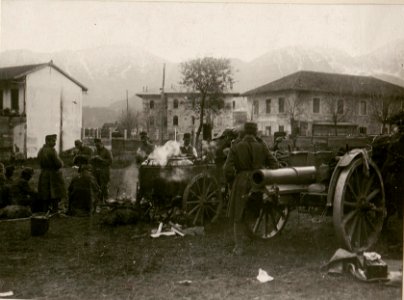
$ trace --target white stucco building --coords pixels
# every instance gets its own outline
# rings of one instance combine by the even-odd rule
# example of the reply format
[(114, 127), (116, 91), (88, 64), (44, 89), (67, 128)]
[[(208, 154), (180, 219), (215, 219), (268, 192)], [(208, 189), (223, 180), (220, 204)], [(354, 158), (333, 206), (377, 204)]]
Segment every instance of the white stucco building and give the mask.
[(0, 130), (1, 140), (0, 145), (1, 159), (6, 159), (11, 152), (22, 152), (26, 158), (35, 157), (44, 143), (45, 136), (49, 134), (57, 134), (58, 138), (56, 148), (59, 152), (74, 147), (74, 140), (80, 138), (82, 125), (82, 112), (83, 94), (88, 91), (86, 87), (51, 62), (50, 63), (0, 68)]

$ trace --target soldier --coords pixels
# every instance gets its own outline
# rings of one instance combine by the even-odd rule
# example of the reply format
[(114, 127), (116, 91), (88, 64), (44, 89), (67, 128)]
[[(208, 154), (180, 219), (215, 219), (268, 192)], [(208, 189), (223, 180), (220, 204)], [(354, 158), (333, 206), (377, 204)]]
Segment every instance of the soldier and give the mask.
[(68, 189), (69, 201), (68, 210), (68, 214), (76, 216), (87, 216), (91, 215), (94, 211), (100, 195), (100, 189), (92, 173), (92, 169), (91, 165), (82, 165), (80, 173), (72, 179)]
[(386, 199), (389, 199), (386, 203), (387, 209), (389, 215), (397, 212), (399, 218), (402, 219), (403, 215), (404, 189), (404, 151), (403, 153), (404, 145), (404, 111), (401, 111), (390, 118), (390, 122), (394, 127), (394, 133), (391, 138), (387, 151), (387, 156), (382, 168), (382, 172), (385, 183)]
[(25, 206), (29, 206), (30, 208), (36, 204), (37, 194), (35, 190), (31, 188), (29, 182), (33, 175), (35, 171), (31, 168), (27, 167), (22, 170), (20, 177), (11, 187), (11, 195), (12, 203), (15, 205)]
[(91, 148), (83, 144), (84, 143), (80, 140), (76, 140), (75, 143), (75, 154), (73, 160), (73, 164), (79, 167), (79, 172), (82, 170), (80, 170), (83, 164), (88, 164), (90, 159), (91, 158), (93, 153)]
[(63, 167), (63, 163), (54, 148), (56, 144), (57, 134), (52, 135), (47, 135), (45, 138), (45, 144), (38, 153), (38, 160), (41, 170), (38, 183), (38, 196), (39, 200), (38, 207), (35, 207), (35, 210), (43, 212), (49, 210), (53, 212), (57, 212), (59, 207), (59, 201), (66, 197), (65, 185), (61, 168)]
[(100, 139), (96, 138), (94, 141), (96, 148), (95, 156), (91, 159), (91, 163), (93, 168), (93, 173), (97, 183), (101, 190), (101, 201), (105, 201), (108, 197), (108, 187), (110, 179), (110, 167), (112, 163), (112, 156), (111, 152), (107, 149), (105, 147)]
[(246, 236), (245, 232), (246, 228), (243, 219), (244, 208), (246, 204), (251, 185), (250, 180), (251, 171), (264, 167), (277, 168), (278, 164), (275, 158), (274, 158), (265, 144), (257, 139), (257, 127), (256, 123), (248, 122), (244, 124), (244, 135), (240, 141), (232, 144), (229, 154), (223, 168), (225, 177), (229, 183), (233, 183), (230, 198), (230, 216), (234, 224), (234, 235), (235, 247), (232, 252), (237, 255), (243, 254), (246, 240)]
[(191, 134), (189, 133), (185, 133), (183, 139), (183, 144), (180, 148), (181, 154), (187, 156), (191, 157), (194, 159), (196, 159), (198, 157), (196, 149), (191, 145)]
[(153, 152), (154, 148), (154, 146), (150, 141), (148, 137), (146, 132), (143, 131), (140, 133), (141, 143), (136, 153), (136, 160), (137, 164), (139, 164), (143, 162), (149, 155), (149, 154)]

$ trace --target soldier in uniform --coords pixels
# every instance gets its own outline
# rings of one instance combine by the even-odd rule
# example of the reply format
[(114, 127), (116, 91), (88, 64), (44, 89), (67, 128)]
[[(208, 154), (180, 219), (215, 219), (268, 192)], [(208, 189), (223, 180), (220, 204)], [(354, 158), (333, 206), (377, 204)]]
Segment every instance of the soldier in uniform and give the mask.
[(264, 167), (273, 168), (277, 168), (278, 164), (275, 158), (273, 157), (265, 143), (257, 139), (257, 127), (256, 123), (248, 122), (244, 124), (244, 135), (240, 141), (232, 144), (229, 154), (223, 168), (225, 177), (229, 183), (233, 183), (230, 198), (230, 216), (234, 224), (234, 235), (235, 247), (233, 253), (240, 256), (243, 252), (246, 241), (246, 228), (243, 220), (244, 208), (248, 198), (248, 194), (251, 187), (250, 179), (251, 171)]
[(34, 205), (37, 198), (37, 192), (30, 186), (29, 182), (32, 177), (34, 173), (34, 169), (26, 167), (22, 171), (20, 177), (11, 187), (11, 195), (12, 203), (15, 205), (25, 206), (29, 206), (30, 208)]
[(183, 144), (180, 148), (181, 154), (192, 158), (195, 159), (198, 157), (196, 149), (191, 145), (191, 134), (189, 133), (185, 133), (183, 137)]
[(50, 210), (53, 212), (57, 212), (59, 207), (59, 203), (61, 199), (65, 199), (66, 195), (65, 184), (61, 168), (63, 167), (63, 163), (55, 149), (57, 134), (52, 135), (47, 135), (45, 138), (45, 145), (40, 150), (37, 157), (41, 170), (38, 183), (38, 196), (39, 200), (35, 210), (43, 212)]
[(75, 152), (73, 160), (73, 164), (79, 167), (79, 173), (81, 170), (82, 165), (88, 164), (92, 156), (93, 152), (91, 148), (83, 144), (84, 143), (80, 140), (76, 140), (75, 143)]
[(155, 147), (154, 146), (150, 141), (148, 136), (146, 132), (142, 131), (140, 134), (141, 143), (136, 153), (136, 162), (137, 164), (141, 164), (144, 160), (146, 160), (150, 153), (152, 153)]
[(68, 191), (69, 201), (68, 210), (68, 214), (76, 216), (87, 216), (91, 215), (94, 211), (100, 195), (100, 189), (92, 173), (92, 169), (91, 165), (81, 165), (81, 172), (76, 176), (72, 180), (69, 186)]
[(108, 187), (110, 179), (110, 167), (112, 163), (112, 156), (111, 152), (107, 149), (105, 147), (100, 139), (96, 138), (94, 141), (96, 148), (95, 156), (91, 160), (91, 162), (95, 179), (101, 190), (101, 201), (105, 201), (108, 197)]

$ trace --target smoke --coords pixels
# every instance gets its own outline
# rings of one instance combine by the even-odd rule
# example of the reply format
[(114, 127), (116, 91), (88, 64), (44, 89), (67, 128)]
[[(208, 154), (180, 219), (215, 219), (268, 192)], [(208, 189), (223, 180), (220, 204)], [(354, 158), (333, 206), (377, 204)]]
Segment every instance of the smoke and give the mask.
[(171, 140), (169, 141), (168, 141), (162, 146), (155, 148), (153, 152), (149, 155), (149, 158), (154, 160), (157, 164), (161, 166), (166, 166), (167, 162), (170, 157), (177, 156), (181, 154), (180, 147), (180, 143)]
[(136, 183), (138, 179), (138, 169), (136, 165), (136, 163), (132, 163), (129, 167), (125, 168), (123, 174), (123, 181), (121, 187), (121, 191), (118, 190), (118, 193), (123, 191), (123, 195), (119, 195), (124, 198), (127, 197), (134, 198), (135, 200), (136, 194)]

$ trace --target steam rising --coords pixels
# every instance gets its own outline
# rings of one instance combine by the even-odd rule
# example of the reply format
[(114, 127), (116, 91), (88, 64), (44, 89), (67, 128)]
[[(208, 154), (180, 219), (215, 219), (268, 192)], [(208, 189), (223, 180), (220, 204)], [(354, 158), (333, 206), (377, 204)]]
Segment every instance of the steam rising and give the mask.
[(171, 140), (169, 141), (168, 141), (162, 146), (155, 148), (153, 152), (149, 155), (149, 158), (154, 160), (157, 164), (161, 166), (166, 166), (167, 162), (170, 157), (177, 156), (181, 154), (180, 147), (180, 143)]

